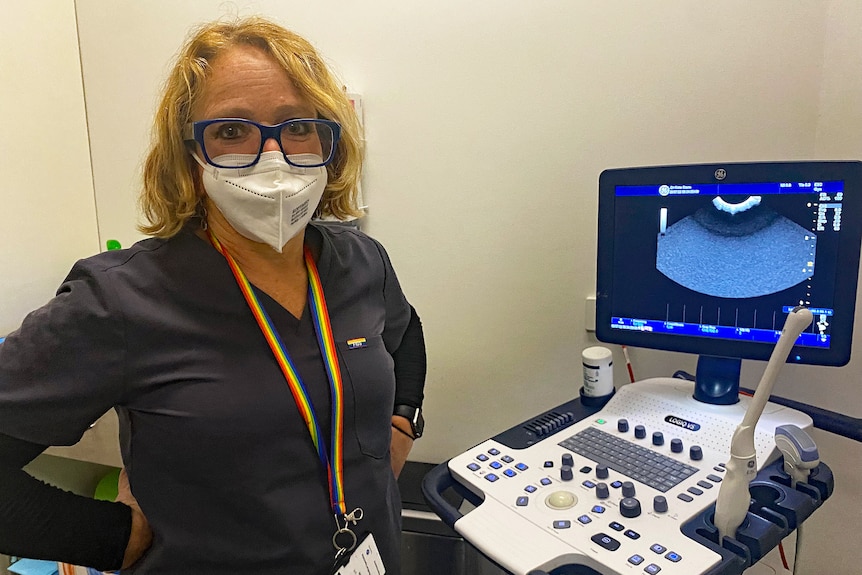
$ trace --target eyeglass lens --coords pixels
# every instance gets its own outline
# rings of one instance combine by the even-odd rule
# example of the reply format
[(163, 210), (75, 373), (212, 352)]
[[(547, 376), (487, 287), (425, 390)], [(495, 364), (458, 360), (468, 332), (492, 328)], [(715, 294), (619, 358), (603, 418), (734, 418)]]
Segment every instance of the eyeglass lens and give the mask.
[[(288, 156), (310, 154), (315, 157), (290, 158), (292, 163), (299, 164), (319, 165), (328, 161), (333, 153), (333, 131), (327, 124), (309, 121), (289, 121), (282, 125), (279, 138), (283, 152)], [(203, 133), (204, 152), (212, 159), (227, 154), (248, 154), (257, 155), (261, 148), (262, 133), (259, 126), (253, 123), (236, 120), (227, 120), (208, 124)]]

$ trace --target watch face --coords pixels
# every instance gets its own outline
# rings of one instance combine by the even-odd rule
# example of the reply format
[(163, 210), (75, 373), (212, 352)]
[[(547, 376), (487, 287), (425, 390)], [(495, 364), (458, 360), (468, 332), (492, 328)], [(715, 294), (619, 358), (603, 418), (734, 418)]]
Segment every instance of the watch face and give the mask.
[(421, 437), (424, 431), (424, 418), (422, 414), (421, 409), (418, 409), (416, 414), (415, 423), (412, 423), (415, 439)]
[(405, 405), (397, 405), (394, 411), (395, 414), (406, 418), (410, 423), (414, 438), (415, 439), (421, 437), (424, 430), (424, 418), (422, 414), (421, 408), (416, 408)]

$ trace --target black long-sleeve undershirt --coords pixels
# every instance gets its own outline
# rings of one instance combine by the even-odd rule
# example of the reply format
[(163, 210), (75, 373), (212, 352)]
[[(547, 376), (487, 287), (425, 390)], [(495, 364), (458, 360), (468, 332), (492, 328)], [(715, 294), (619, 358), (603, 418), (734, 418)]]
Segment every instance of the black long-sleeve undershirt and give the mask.
[(68, 492), (43, 482), (26, 473), (22, 468), (44, 451), (47, 447), (0, 434), (0, 552), (29, 558), (50, 560), (91, 567), (101, 570), (114, 570), (121, 566), (131, 530), (131, 509), (124, 504), (100, 501)]
[(421, 407), (424, 397), (424, 389), (427, 367), (427, 363), (424, 336), (421, 321), (412, 305), (411, 308), (411, 316), (400, 345), (393, 353), (396, 386), (395, 405), (408, 405), (412, 407)]

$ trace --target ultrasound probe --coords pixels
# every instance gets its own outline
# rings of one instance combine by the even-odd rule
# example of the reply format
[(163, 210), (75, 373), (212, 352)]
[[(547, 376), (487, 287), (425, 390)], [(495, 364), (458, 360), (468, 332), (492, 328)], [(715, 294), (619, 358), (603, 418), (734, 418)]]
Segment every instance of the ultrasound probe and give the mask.
[(726, 466), (726, 475), (721, 485), (716, 503), (714, 523), (719, 532), (719, 544), (726, 536), (733, 537), (745, 518), (750, 504), (749, 484), (757, 473), (756, 453), (754, 443), (754, 433), (756, 425), (770, 396), (779, 371), (786, 360), (798, 337), (812, 323), (813, 315), (806, 307), (796, 307), (789, 313), (780, 337), (771, 355), (764, 373), (741, 423), (734, 432), (731, 442), (731, 456)]

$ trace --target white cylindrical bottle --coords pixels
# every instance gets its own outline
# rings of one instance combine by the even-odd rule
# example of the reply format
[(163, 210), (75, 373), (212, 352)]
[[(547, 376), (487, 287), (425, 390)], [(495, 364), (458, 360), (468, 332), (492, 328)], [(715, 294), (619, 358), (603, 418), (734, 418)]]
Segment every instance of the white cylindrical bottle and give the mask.
[(600, 346), (585, 348), (582, 353), (583, 369), (583, 392), (586, 397), (604, 397), (614, 392), (613, 377), (613, 357), (610, 349)]

